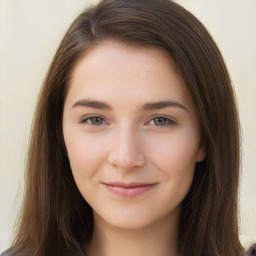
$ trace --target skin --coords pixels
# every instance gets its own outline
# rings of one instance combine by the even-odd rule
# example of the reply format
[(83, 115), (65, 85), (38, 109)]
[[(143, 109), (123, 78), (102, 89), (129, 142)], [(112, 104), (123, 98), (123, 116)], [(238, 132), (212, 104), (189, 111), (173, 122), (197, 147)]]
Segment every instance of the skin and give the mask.
[[(177, 255), (177, 242), (180, 210), (182, 201), (188, 192), (193, 179), (196, 162), (202, 161), (205, 153), (200, 141), (200, 134), (197, 120), (193, 105), (183, 82), (171, 60), (165, 52), (155, 48), (138, 48), (111, 41), (106, 41), (88, 50), (75, 67), (65, 100), (63, 118), (63, 134), (73, 175), (78, 188), (85, 199), (93, 208), (95, 225), (92, 240), (89, 244), (85, 245), (85, 249), (89, 255), (111, 256), (124, 255), (155, 255)], [(135, 196), (119, 195), (108, 189), (111, 182), (122, 182), (128, 186), (132, 183), (151, 184), (150, 190)], [(150, 103), (163, 102), (172, 102), (156, 106)]]

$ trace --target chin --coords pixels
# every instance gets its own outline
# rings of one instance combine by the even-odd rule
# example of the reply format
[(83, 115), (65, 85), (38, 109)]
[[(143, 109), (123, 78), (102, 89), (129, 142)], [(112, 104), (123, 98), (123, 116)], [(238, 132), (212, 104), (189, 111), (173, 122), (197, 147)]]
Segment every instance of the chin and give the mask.
[(94, 217), (96, 220), (104, 223), (115, 228), (126, 230), (136, 230), (148, 228), (152, 227), (155, 225), (159, 225), (159, 223), (168, 223), (173, 219), (177, 220), (175, 217), (179, 216), (180, 210), (180, 206), (168, 212), (153, 212), (152, 209), (133, 209), (126, 207), (125, 209), (121, 209), (114, 212), (106, 212), (100, 215), (94, 212)]

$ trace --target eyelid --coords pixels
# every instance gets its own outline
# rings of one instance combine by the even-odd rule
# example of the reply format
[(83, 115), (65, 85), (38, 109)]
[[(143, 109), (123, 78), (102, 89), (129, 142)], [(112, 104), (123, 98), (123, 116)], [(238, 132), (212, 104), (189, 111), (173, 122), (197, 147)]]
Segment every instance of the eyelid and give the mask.
[[(108, 125), (109, 123), (106, 119), (106, 118), (98, 114), (89, 114), (91, 115), (87, 115), (83, 116), (79, 122), (79, 123), (84, 124), (92, 125), (93, 126), (97, 126)], [(173, 117), (168, 116), (164, 115), (155, 115), (151, 117), (150, 117), (149, 121), (148, 121), (144, 124), (149, 125), (151, 125), (150, 122), (157, 118), (165, 119), (168, 123), (162, 124), (156, 125), (158, 124), (151, 124), (160, 127), (173, 125), (177, 124)], [(86, 122), (91, 118), (98, 118), (102, 119), (103, 123), (101, 124), (94, 124)]]
[(175, 119), (165, 115), (155, 115), (151, 117), (149, 121), (147, 121), (146, 124), (149, 125), (149, 122), (150, 122), (157, 118), (166, 119), (169, 123), (161, 125), (152, 124), (159, 127), (174, 125), (178, 123), (174, 120)]
[[(100, 126), (105, 125), (110, 123), (102, 116), (97, 114), (89, 114), (91, 115), (87, 115), (83, 116), (79, 122), (79, 123), (84, 124), (86, 124), (94, 126)], [(104, 123), (103, 124), (99, 124), (99, 125), (87, 123), (87, 121), (91, 118), (98, 118), (102, 119)]]

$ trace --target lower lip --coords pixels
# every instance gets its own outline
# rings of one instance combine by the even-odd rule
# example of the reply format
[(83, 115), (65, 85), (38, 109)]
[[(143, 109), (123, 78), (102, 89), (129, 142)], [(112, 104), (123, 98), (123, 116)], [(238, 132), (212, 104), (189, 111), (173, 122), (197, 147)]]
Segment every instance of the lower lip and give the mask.
[(134, 197), (142, 194), (148, 191), (153, 188), (156, 184), (152, 184), (143, 186), (131, 187), (125, 187), (117, 186), (106, 184), (104, 184), (105, 186), (108, 190), (109, 191), (119, 196), (126, 197)]

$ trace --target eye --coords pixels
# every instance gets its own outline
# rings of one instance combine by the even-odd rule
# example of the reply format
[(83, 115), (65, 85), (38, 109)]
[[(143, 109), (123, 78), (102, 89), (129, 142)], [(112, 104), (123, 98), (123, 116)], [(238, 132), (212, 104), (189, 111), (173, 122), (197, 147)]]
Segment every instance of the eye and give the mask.
[(96, 126), (100, 126), (106, 124), (107, 124), (106, 120), (103, 120), (105, 119), (99, 116), (90, 116), (88, 117), (83, 118), (83, 120), (79, 123), (85, 123)]
[(162, 116), (157, 116), (155, 117), (145, 124), (149, 125), (164, 126), (175, 124), (176, 124), (172, 119)]

